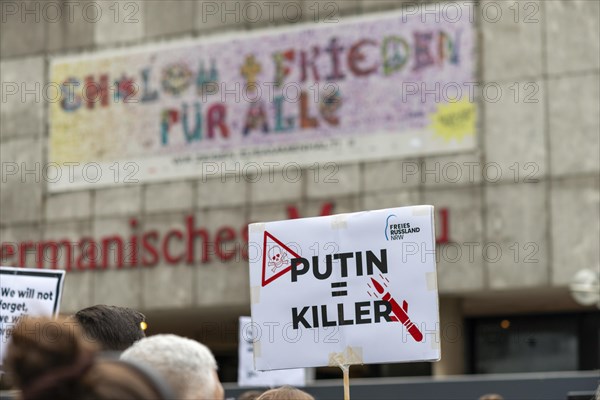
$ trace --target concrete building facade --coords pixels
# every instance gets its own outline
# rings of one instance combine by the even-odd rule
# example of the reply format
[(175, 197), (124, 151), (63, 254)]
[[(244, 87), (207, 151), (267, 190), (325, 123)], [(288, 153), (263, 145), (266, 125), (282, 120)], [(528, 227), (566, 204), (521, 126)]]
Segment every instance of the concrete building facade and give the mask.
[[(250, 298), (243, 232), (248, 223), (418, 204), (434, 204), (438, 223), (438, 276), (441, 308), (443, 361), (432, 366), (435, 376), (479, 371), (472, 336), (479, 318), (510, 320), (513, 315), (581, 315), (596, 310), (576, 304), (567, 288), (577, 270), (600, 268), (600, 112), (600, 3), (596, 1), (482, 1), (474, 3), (478, 41), (478, 81), (487, 91), (477, 90), (478, 121), (477, 144), (475, 151), (434, 156), (336, 165), (332, 181), (322, 178), (332, 170), (304, 171), (301, 180), (292, 181), (282, 174), (204, 179), (185, 179), (149, 184), (124, 184), (112, 187), (50, 194), (42, 171), (48, 160), (48, 103), (44, 94), (51, 57), (190, 38), (198, 38), (233, 31), (253, 31), (296, 22), (311, 23), (311, 10), (320, 9), (319, 18), (340, 18), (394, 9), (418, 7), (441, 7), (444, 3), (369, 0), (337, 1), (286, 0), (278, 2), (272, 17), (265, 13), (258, 20), (239, 11), (248, 2), (164, 1), (79, 1), (67, 16), (67, 1), (54, 1), (60, 16), (44, 2), (2, 0), (0, 79), (3, 85), (0, 109), (2, 179), (0, 195), (0, 242), (17, 244), (16, 251), (2, 250), (2, 265), (38, 266), (36, 252), (22, 244), (64, 240), (76, 243), (84, 238), (100, 241), (111, 236), (156, 231), (161, 238), (188, 225), (205, 230), (210, 245), (205, 258), (191, 263), (161, 261), (150, 267), (69, 271), (65, 283), (62, 310), (65, 314), (93, 304), (106, 303), (138, 308), (149, 316), (150, 332), (172, 331), (197, 338), (210, 344), (222, 363), (235, 363), (237, 316), (249, 313)], [(232, 6), (230, 15), (206, 18), (206, 2), (220, 9)], [(228, 238), (227, 256), (220, 255), (219, 238)], [(99, 9), (103, 16), (92, 22), (87, 14)], [(444, 333), (444, 326), (458, 327), (458, 334)], [(294, 17), (296, 8), (304, 11), (300, 22)], [(183, 244), (176, 243), (171, 252), (182, 252)], [(293, 2), (288, 15), (280, 11)]]

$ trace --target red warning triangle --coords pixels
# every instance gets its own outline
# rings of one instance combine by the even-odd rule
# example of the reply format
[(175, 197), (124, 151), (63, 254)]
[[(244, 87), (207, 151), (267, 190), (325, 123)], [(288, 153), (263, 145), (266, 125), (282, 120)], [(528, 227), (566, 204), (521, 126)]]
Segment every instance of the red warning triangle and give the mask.
[(262, 273), (262, 287), (263, 287), (290, 271), (291, 271), (291, 258), (300, 258), (302, 257), (292, 250), (275, 237), (266, 231), (265, 230), (264, 235)]

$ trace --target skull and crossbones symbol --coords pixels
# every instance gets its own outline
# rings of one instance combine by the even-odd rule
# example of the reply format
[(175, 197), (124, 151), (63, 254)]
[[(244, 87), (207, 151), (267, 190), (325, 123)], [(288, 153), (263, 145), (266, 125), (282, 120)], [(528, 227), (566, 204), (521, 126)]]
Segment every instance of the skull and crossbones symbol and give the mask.
[(269, 267), (272, 267), (272, 272), (274, 272), (278, 269), (289, 264), (288, 258), (288, 254), (283, 252), (279, 246), (275, 246), (270, 248), (268, 252), (269, 257), (269, 261), (268, 263)]

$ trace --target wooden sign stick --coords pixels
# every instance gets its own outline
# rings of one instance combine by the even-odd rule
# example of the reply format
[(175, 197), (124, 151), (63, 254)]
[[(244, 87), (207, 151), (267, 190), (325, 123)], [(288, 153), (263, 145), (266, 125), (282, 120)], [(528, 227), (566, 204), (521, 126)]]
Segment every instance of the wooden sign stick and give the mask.
[(349, 377), (349, 370), (350, 366), (348, 365), (341, 365), (340, 368), (342, 369), (343, 373), (344, 396), (344, 400), (350, 400), (350, 396)]

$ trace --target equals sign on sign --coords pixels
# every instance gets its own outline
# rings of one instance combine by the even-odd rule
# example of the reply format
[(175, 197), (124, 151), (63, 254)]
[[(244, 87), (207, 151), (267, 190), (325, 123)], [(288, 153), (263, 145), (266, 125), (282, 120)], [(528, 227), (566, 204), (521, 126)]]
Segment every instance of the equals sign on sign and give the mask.
[(340, 288), (346, 288), (347, 286), (347, 282), (335, 282), (331, 284), (331, 288), (333, 289), (332, 294), (333, 297), (343, 296), (347, 296), (348, 293), (347, 290)]

